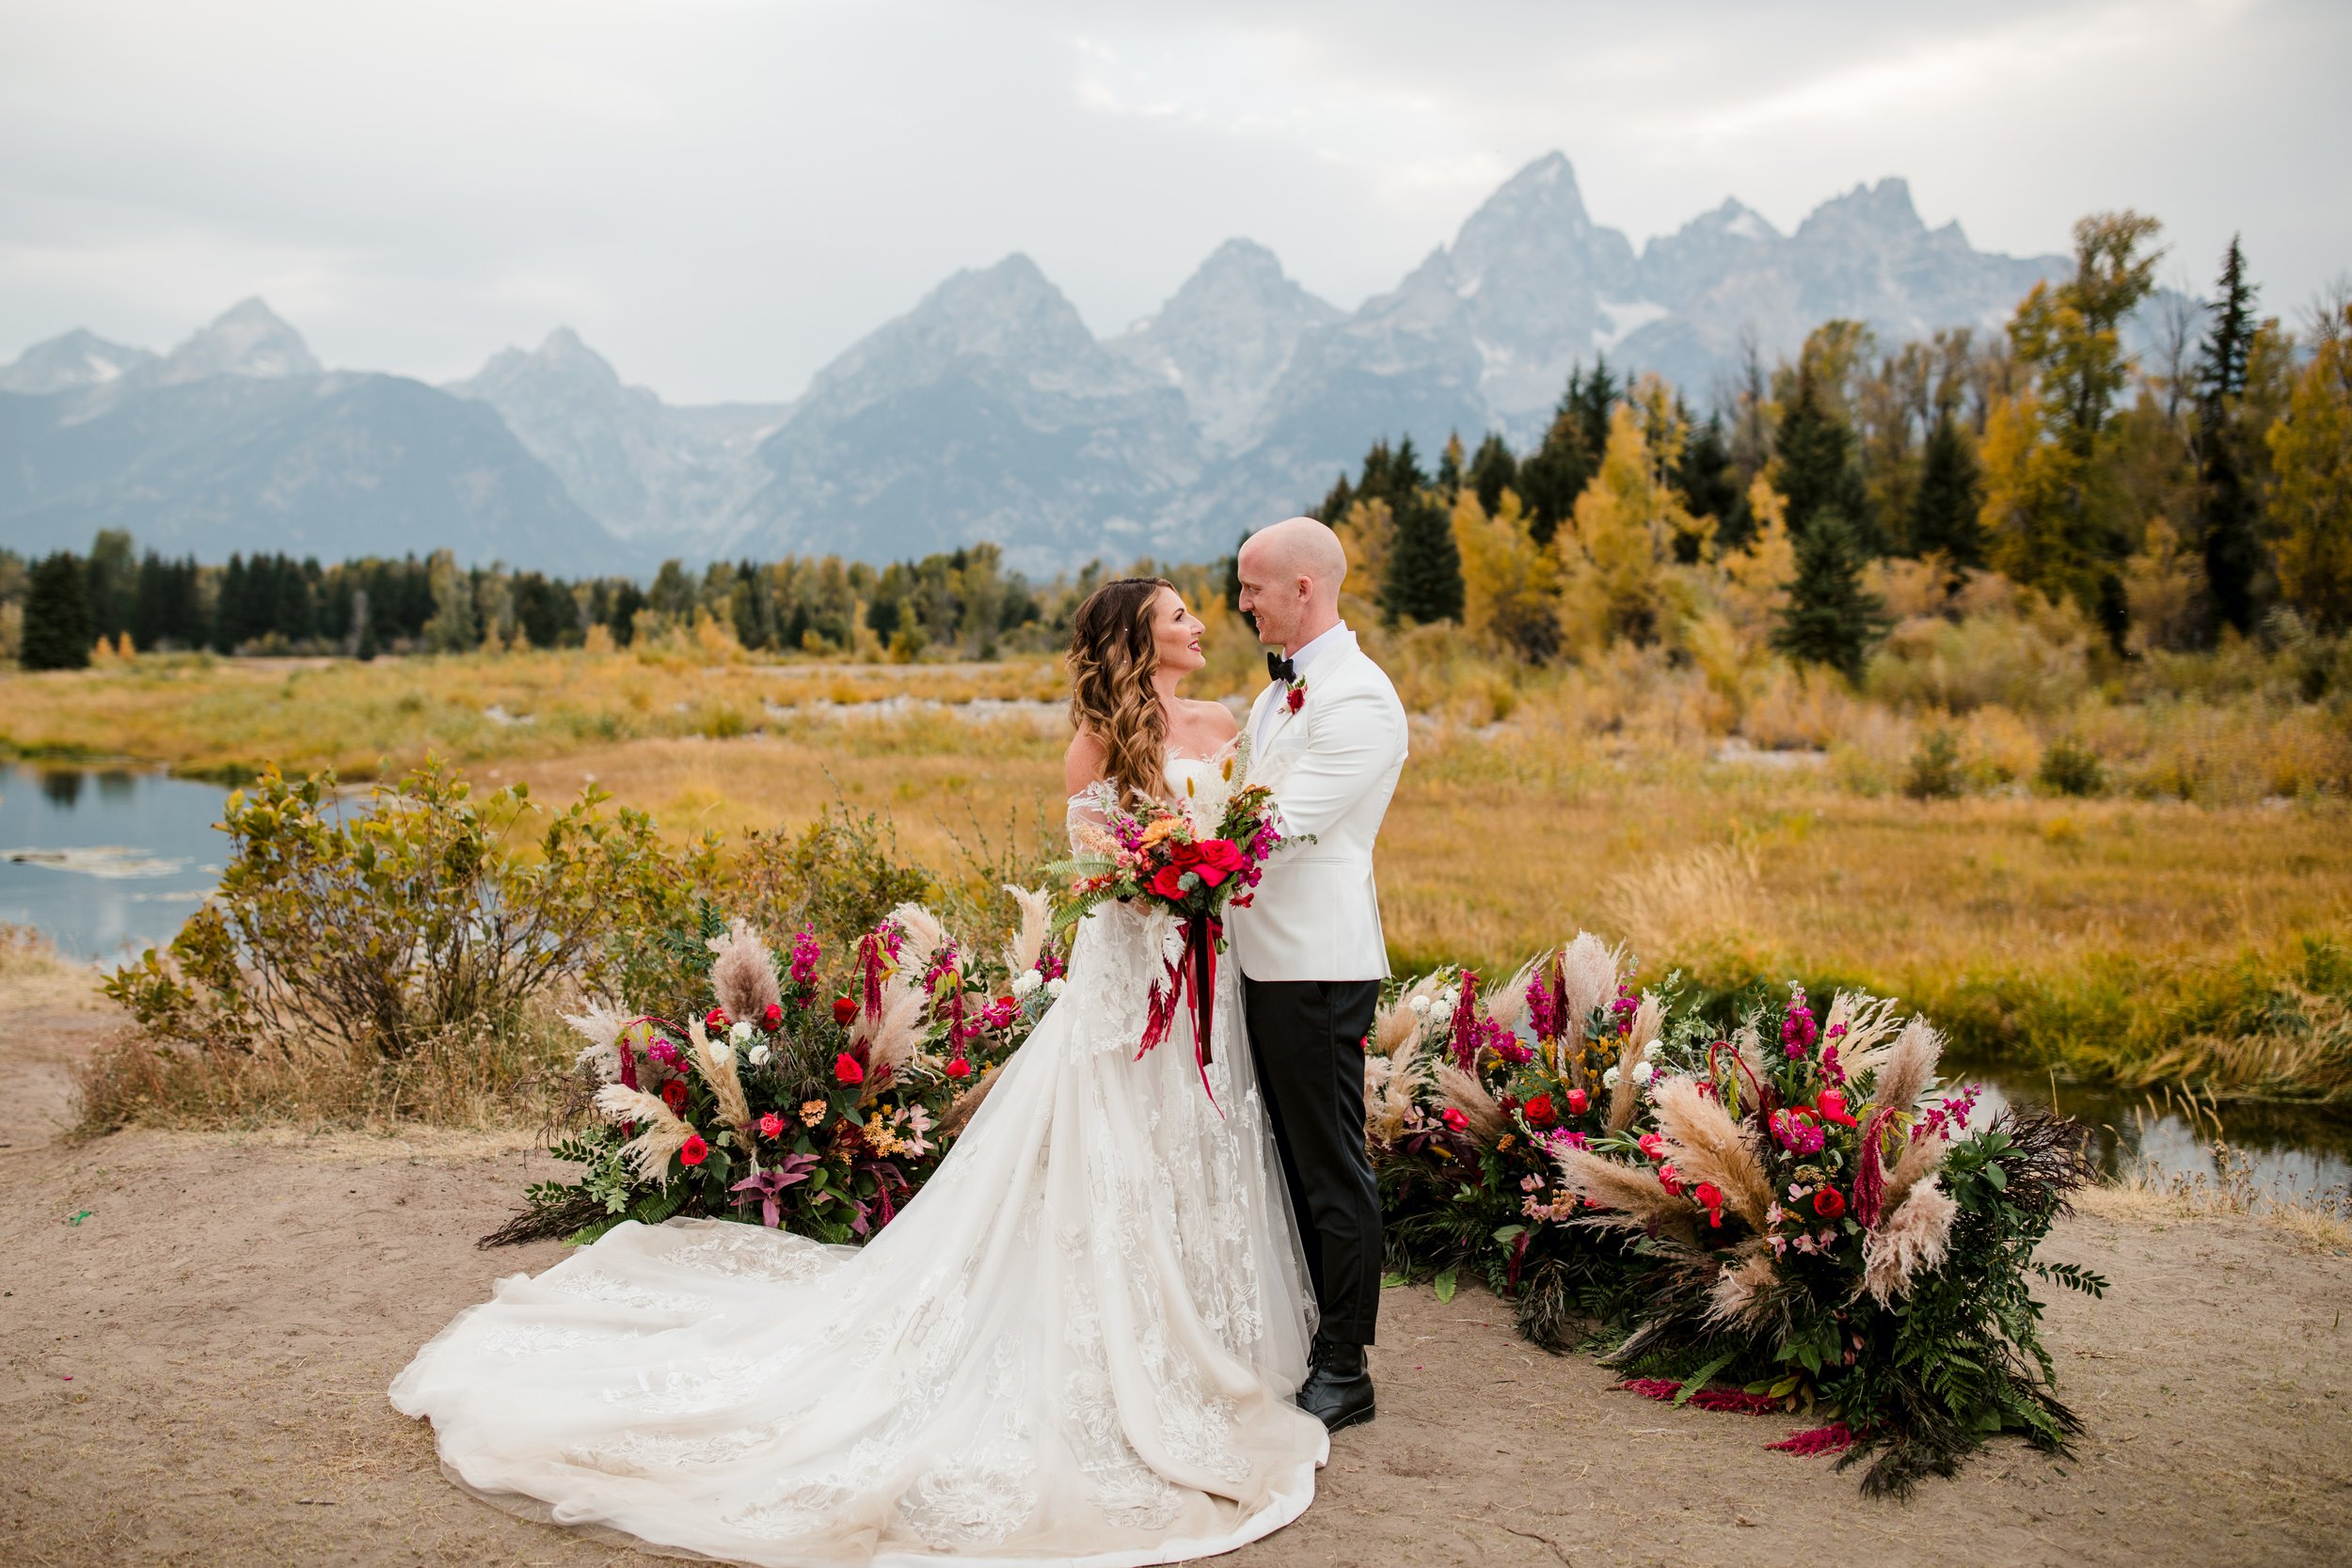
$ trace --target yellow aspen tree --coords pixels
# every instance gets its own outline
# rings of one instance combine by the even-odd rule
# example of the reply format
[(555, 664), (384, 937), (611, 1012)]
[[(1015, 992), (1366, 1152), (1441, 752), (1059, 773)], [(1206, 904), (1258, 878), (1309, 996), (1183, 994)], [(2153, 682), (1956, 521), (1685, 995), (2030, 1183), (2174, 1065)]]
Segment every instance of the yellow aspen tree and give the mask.
[(2326, 340), (2295, 385), (2285, 414), (2265, 434), (2275, 475), (2269, 508), (2279, 584), (2282, 598), (2306, 616), (2331, 628), (2352, 625), (2352, 309), (2346, 309), (2344, 328)]
[(1643, 433), (1642, 417), (1633, 406), (1620, 403), (1613, 411), (1608, 440), (1599, 471), (1578, 498), (1570, 521), (1554, 538), (1563, 581), (1561, 620), (1572, 642), (1588, 650), (1620, 638), (1655, 642), (1667, 631), (1665, 570), (1674, 561), (1674, 539), (1700, 530), (1654, 464)]
[(1490, 645), (1537, 663), (1556, 656), (1561, 644), (1557, 566), (1553, 556), (1534, 541), (1518, 494), (1507, 487), (1502, 492), (1495, 514), (1489, 517), (1472, 487), (1465, 486), (1457, 493), (1451, 520), (1465, 583), (1465, 621), (1472, 633)]

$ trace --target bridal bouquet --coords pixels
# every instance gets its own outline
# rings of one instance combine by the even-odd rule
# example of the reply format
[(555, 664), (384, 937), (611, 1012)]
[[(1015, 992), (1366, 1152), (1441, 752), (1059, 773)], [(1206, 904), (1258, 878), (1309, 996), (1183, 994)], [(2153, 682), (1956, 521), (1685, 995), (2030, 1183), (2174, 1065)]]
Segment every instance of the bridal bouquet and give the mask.
[(1305, 841), (1283, 834), (1272, 790), (1248, 782), (1245, 762), (1230, 755), (1207, 783), (1187, 779), (1184, 797), (1172, 804), (1137, 797), (1122, 803), (1107, 786), (1097, 785), (1075, 830), (1075, 855), (1048, 868), (1066, 879), (1067, 894), (1055, 913), (1055, 930), (1063, 933), (1109, 900), (1166, 911), (1175, 917), (1181, 947), (1153, 986), (1138, 1059), (1166, 1038), (1184, 991), (1190, 991), (1196, 1026), (1196, 1053), (1205, 1089), (1213, 1025), (1216, 956), (1227, 947), (1222, 916), (1228, 908), (1248, 906), (1268, 859), (1286, 843)]

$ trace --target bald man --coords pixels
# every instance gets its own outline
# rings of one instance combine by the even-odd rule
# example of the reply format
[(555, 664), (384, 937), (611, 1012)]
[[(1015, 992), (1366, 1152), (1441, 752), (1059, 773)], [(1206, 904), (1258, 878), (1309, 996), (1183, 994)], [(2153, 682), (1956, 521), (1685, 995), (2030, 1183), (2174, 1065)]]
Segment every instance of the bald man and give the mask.
[(1249, 906), (1230, 911), (1232, 946), (1244, 977), (1245, 1014), (1320, 1313), (1312, 1359), (1296, 1402), (1333, 1431), (1374, 1417), (1375, 1402), (1365, 1351), (1374, 1340), (1383, 1263), (1381, 1208), (1365, 1144), (1364, 1044), (1389, 969), (1374, 877), (1373, 846), (1406, 755), (1406, 717), (1391, 683), (1339, 617), (1347, 558), (1332, 530), (1313, 518), (1293, 517), (1252, 534), (1239, 551), (1240, 610), (1251, 616), (1267, 652), (1270, 680), (1249, 715), (1253, 781), (1272, 786), (1288, 833), (1301, 840), (1276, 852)]

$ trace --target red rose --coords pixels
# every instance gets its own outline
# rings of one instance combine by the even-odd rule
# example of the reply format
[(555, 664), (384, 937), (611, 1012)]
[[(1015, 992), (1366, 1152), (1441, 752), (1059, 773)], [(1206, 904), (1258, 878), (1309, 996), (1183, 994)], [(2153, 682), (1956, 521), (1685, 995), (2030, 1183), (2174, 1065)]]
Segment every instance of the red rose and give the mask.
[(1189, 870), (1198, 864), (1201, 857), (1201, 846), (1193, 842), (1179, 840), (1168, 845), (1168, 863), (1181, 869)]
[(760, 1135), (772, 1140), (781, 1134), (785, 1125), (782, 1117), (774, 1112), (762, 1115), (757, 1125)]
[(1819, 1113), (1820, 1119), (1838, 1123), (1850, 1127), (1857, 1126), (1856, 1117), (1849, 1111), (1843, 1094), (1836, 1090), (1825, 1090), (1819, 1099)]
[(1637, 1145), (1645, 1155), (1653, 1160), (1662, 1160), (1664, 1146), (1662, 1136), (1654, 1132), (1642, 1134), (1637, 1140)]
[(1286, 705), (1289, 711), (1295, 714), (1301, 710), (1304, 702), (1305, 690), (1303, 685), (1295, 685), (1289, 689), (1286, 699)]
[(715, 1036), (724, 1032), (731, 1026), (732, 1021), (723, 1006), (715, 1006), (707, 1012), (704, 1021), (706, 1031), (709, 1034)]
[(765, 1008), (761, 1021), (761, 1026), (767, 1031), (772, 1033), (780, 1029), (783, 1020), (783, 1011), (780, 1004), (771, 1004)]
[(859, 1004), (855, 998), (846, 995), (837, 998), (833, 1005), (833, 1015), (836, 1024), (846, 1027), (853, 1021), (859, 1011)]
[(1701, 1181), (1692, 1188), (1692, 1196), (1708, 1212), (1710, 1227), (1720, 1227), (1724, 1197), (1720, 1189), (1710, 1182)]
[(967, 1058), (958, 1055), (946, 1064), (945, 1072), (952, 1079), (961, 1080), (970, 1076), (971, 1068)]
[(1541, 1129), (1556, 1124), (1557, 1117), (1549, 1093), (1541, 1093), (1527, 1101), (1523, 1108), (1524, 1118), (1530, 1127)]
[(1658, 1176), (1661, 1186), (1669, 1195), (1679, 1196), (1683, 1190), (1683, 1185), (1679, 1176), (1671, 1163), (1662, 1163), (1658, 1168)]
[(1185, 872), (1172, 863), (1161, 867), (1152, 877), (1149, 884), (1150, 891), (1158, 897), (1170, 902), (1180, 902), (1185, 895), (1181, 881)]
[(683, 1164), (690, 1167), (696, 1166), (705, 1162), (708, 1153), (708, 1147), (701, 1135), (691, 1133), (679, 1149), (679, 1157)]
[(1207, 886), (1216, 887), (1229, 878), (1244, 869), (1245, 861), (1240, 849), (1232, 841), (1225, 839), (1211, 839), (1198, 846), (1194, 869)]
[(1450, 1130), (1457, 1133), (1463, 1132), (1467, 1125), (1467, 1118), (1462, 1111), (1454, 1107), (1447, 1107), (1441, 1114), (1441, 1119)]
[(837, 1055), (834, 1069), (837, 1082), (845, 1085), (862, 1084), (866, 1078), (865, 1070), (857, 1059), (846, 1053)]
[(664, 1084), (660, 1092), (661, 1099), (674, 1114), (683, 1115), (688, 1100), (688, 1089), (683, 1079), (674, 1078)]
[(1583, 1115), (1588, 1108), (1590, 1101), (1587, 1092), (1579, 1088), (1571, 1088), (1567, 1091), (1566, 1100), (1570, 1113), (1574, 1115)]
[(1826, 1219), (1836, 1219), (1846, 1212), (1846, 1203), (1842, 1196), (1836, 1188), (1825, 1185), (1814, 1196), (1813, 1206), (1818, 1216)]

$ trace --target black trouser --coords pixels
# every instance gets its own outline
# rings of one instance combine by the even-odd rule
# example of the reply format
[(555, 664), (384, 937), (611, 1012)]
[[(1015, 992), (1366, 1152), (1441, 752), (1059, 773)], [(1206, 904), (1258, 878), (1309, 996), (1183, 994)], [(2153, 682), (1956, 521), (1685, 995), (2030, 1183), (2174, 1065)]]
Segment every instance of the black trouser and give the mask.
[(1380, 1204), (1365, 1142), (1364, 1041), (1376, 1011), (1380, 987), (1376, 980), (1261, 982), (1245, 978), (1244, 998), (1250, 1040), (1317, 1300), (1323, 1334), (1344, 1344), (1374, 1343), (1384, 1259)]

